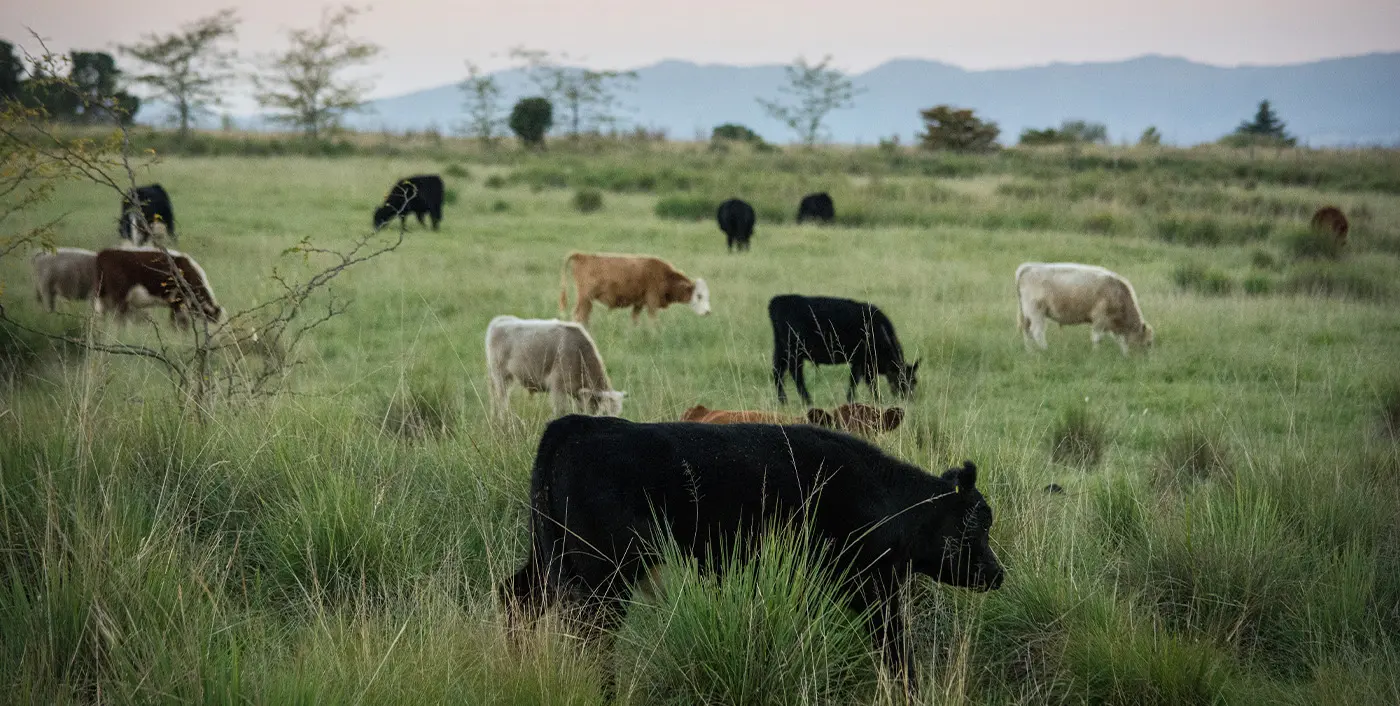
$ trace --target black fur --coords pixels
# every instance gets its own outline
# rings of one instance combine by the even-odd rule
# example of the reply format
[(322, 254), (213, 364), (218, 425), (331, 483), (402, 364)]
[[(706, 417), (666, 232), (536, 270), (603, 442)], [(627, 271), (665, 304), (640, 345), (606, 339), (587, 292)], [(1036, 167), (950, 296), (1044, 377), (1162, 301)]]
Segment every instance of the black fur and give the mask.
[(391, 189), (383, 204), (375, 212), (373, 220), (375, 229), (379, 229), (391, 222), (394, 217), (400, 217), (401, 230), (405, 227), (407, 215), (411, 213), (415, 215), (420, 226), (424, 225), (424, 214), (430, 215), (433, 231), (438, 230), (441, 219), (444, 196), (443, 180), (437, 175), (417, 175), (400, 180)]
[(796, 223), (801, 224), (807, 220), (815, 220), (828, 225), (833, 222), (835, 217), (833, 201), (827, 192), (818, 192), (806, 196), (801, 200), (796, 218)]
[(816, 364), (850, 364), (850, 378), (846, 401), (854, 401), (856, 386), (862, 381), (867, 382), (875, 399), (879, 398), (877, 375), (884, 375), (897, 396), (909, 397), (917, 384), (918, 361), (907, 365), (894, 327), (886, 315), (872, 304), (847, 299), (828, 297), (809, 297), (790, 294), (775, 296), (770, 300), (768, 309), (774, 335), (772, 375), (780, 403), (786, 403), (785, 375), (790, 374), (804, 403), (808, 406), (812, 405), (803, 374), (803, 363), (808, 360)]
[[(138, 244), (149, 238), (149, 227), (158, 221), (164, 223), (166, 231), (172, 240), (177, 239), (173, 209), (168, 193), (164, 189), (160, 183), (136, 187), (135, 196), (140, 204), (140, 211), (145, 225)], [(124, 240), (133, 240), (132, 220), (128, 215), (134, 215), (136, 208), (133, 204), (131, 196), (122, 198), (122, 209), (119, 221), (119, 235)]]
[(748, 250), (756, 219), (755, 212), (751, 205), (741, 199), (729, 199), (721, 204), (717, 210), (717, 220), (719, 227), (726, 235), (727, 249), (731, 251), (737, 246), (742, 251)]
[(907, 663), (908, 647), (898, 603), (900, 586), (915, 572), (952, 585), (987, 590), (999, 588), (1005, 574), (987, 540), (993, 513), (976, 487), (976, 467), (969, 462), (938, 477), (883, 453), (877, 447), (846, 434), (807, 425), (637, 423), (615, 418), (569, 415), (549, 423), (540, 441), (531, 480), (531, 551), (523, 567), (498, 589), (509, 606), (534, 613), (559, 601), (581, 610), (587, 623), (605, 630), (618, 625), (633, 587), (660, 559), (654, 549), (667, 538), (695, 557), (703, 571), (724, 572), (717, 554), (736, 547), (735, 539), (756, 541), (765, 527), (795, 522), (820, 544), (853, 609), (871, 608), (871, 629), (890, 666), (898, 672)]

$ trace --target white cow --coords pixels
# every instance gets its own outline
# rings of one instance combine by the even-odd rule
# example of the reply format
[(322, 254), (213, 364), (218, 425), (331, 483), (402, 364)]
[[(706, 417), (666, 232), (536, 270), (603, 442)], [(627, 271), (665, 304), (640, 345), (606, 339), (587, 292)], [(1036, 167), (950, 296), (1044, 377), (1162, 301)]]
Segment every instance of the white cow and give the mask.
[(515, 382), (530, 392), (550, 392), (554, 415), (566, 414), (570, 397), (580, 403), (586, 413), (613, 416), (620, 415), (625, 393), (613, 390), (595, 343), (582, 324), (557, 320), (522, 319), (507, 314), (491, 319), (485, 339), (486, 359), (493, 412), (499, 417), (506, 410), (510, 385)]
[(86, 300), (91, 296), (96, 274), (96, 255), (94, 251), (78, 248), (61, 247), (52, 252), (41, 251), (31, 257), (36, 299), (51, 312), (55, 310), (55, 299), (60, 296), (71, 300)]
[(1028, 350), (1033, 342), (1042, 350), (1047, 348), (1045, 333), (1047, 319), (1063, 325), (1091, 323), (1091, 341), (1096, 348), (1105, 333), (1115, 335), (1124, 354), (1129, 353), (1129, 344), (1143, 349), (1153, 346), (1153, 328), (1144, 321), (1133, 287), (1124, 277), (1102, 267), (1075, 263), (1023, 263), (1016, 269), (1016, 277), (1019, 305), (1019, 322)]

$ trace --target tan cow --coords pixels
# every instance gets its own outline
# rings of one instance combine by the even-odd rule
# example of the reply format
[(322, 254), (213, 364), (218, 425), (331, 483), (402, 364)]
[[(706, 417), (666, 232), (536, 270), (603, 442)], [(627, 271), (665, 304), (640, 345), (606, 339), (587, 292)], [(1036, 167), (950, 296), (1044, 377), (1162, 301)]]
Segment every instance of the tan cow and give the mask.
[(78, 248), (60, 247), (51, 252), (40, 251), (31, 258), (36, 299), (52, 313), (55, 309), (55, 298), (61, 297), (73, 300), (85, 300), (90, 297), (96, 274), (96, 255), (94, 251)]
[(1128, 354), (1130, 345), (1147, 349), (1153, 345), (1153, 328), (1144, 321), (1133, 287), (1125, 278), (1102, 267), (1073, 263), (1023, 263), (1016, 269), (1016, 279), (1019, 306), (1018, 319), (1028, 350), (1033, 343), (1043, 350), (1048, 347), (1045, 337), (1046, 321), (1052, 320), (1062, 325), (1091, 324), (1091, 341), (1096, 348), (1105, 333), (1116, 336), (1124, 355)]
[(508, 314), (491, 319), (484, 339), (493, 413), (499, 418), (506, 411), (510, 384), (516, 383), (530, 392), (549, 392), (555, 416), (562, 415), (568, 411), (570, 397), (583, 405), (585, 413), (620, 416), (625, 393), (613, 390), (596, 345), (586, 329), (578, 323), (555, 320), (522, 319)]
[(691, 279), (664, 260), (649, 256), (572, 253), (565, 260), (561, 273), (560, 313), (564, 313), (567, 306), (568, 275), (572, 272), (577, 298), (572, 319), (587, 325), (594, 299), (611, 308), (632, 307), (632, 318), (635, 323), (644, 307), (653, 319), (657, 311), (675, 303), (686, 303), (699, 315), (710, 314), (709, 288), (703, 279)]
[[(172, 323), (178, 326), (193, 325), (188, 313), (192, 310), (211, 322), (219, 322), (225, 312), (217, 303), (207, 275), (193, 258), (173, 250), (162, 251), (155, 248), (117, 248), (100, 251), (95, 258), (94, 310), (100, 314), (107, 310), (115, 312), (120, 320), (124, 320), (133, 307), (167, 306), (170, 310)], [(193, 306), (186, 300), (194, 298)]]
[(710, 409), (702, 405), (693, 406), (683, 414), (680, 421), (686, 421), (713, 424), (756, 423), (785, 425), (808, 423), (849, 432), (869, 435), (896, 430), (904, 419), (904, 410), (900, 407), (892, 407), (884, 409), (864, 403), (846, 403), (830, 411), (816, 408), (809, 409), (804, 418), (764, 411), (741, 410), (735, 411)]

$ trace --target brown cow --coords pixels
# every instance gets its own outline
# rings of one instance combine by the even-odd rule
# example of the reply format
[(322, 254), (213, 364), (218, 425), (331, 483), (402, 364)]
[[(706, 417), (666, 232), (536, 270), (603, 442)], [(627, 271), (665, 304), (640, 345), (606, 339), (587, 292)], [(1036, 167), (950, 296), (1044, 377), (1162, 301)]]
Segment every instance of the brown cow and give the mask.
[(561, 273), (560, 314), (566, 310), (568, 277), (572, 271), (577, 297), (572, 319), (586, 325), (592, 309), (592, 301), (596, 300), (610, 308), (632, 307), (632, 321), (637, 321), (643, 307), (653, 319), (657, 311), (675, 303), (686, 303), (699, 315), (710, 314), (709, 290), (705, 280), (689, 278), (666, 261), (651, 256), (590, 254), (574, 252), (566, 258)]
[(108, 249), (97, 253), (94, 309), (100, 314), (109, 309), (115, 311), (119, 320), (125, 320), (132, 307), (168, 306), (170, 310), (172, 323), (178, 326), (191, 326), (186, 297), (193, 296), (197, 304), (194, 308), (210, 322), (218, 322), (225, 312), (216, 302), (205, 272), (193, 258), (177, 251), (143, 248), (139, 249)]
[(1321, 208), (1316, 211), (1311, 220), (1311, 228), (1315, 231), (1331, 233), (1341, 246), (1346, 244), (1349, 230), (1349, 223), (1345, 215), (1338, 207), (1328, 205)]
[(716, 424), (754, 423), (783, 425), (808, 423), (849, 432), (869, 435), (896, 430), (904, 419), (904, 410), (900, 407), (892, 407), (883, 410), (875, 406), (862, 403), (846, 403), (830, 411), (816, 408), (809, 409), (804, 417), (796, 417), (772, 412), (744, 410), (735, 411), (710, 409), (702, 405), (697, 405), (687, 410), (681, 417), (682, 421)]

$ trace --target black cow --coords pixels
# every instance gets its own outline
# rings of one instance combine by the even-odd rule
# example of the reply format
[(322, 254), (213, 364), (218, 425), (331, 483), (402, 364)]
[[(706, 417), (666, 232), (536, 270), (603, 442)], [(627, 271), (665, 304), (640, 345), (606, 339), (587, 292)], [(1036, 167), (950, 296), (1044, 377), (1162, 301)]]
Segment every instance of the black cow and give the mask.
[(796, 223), (801, 224), (807, 220), (814, 220), (828, 224), (834, 221), (835, 216), (833, 201), (827, 192), (818, 192), (806, 196), (801, 200), (796, 218)]
[(401, 230), (405, 227), (407, 215), (411, 213), (415, 215), (420, 225), (424, 225), (424, 214), (430, 215), (433, 231), (438, 230), (441, 219), (444, 196), (443, 180), (437, 175), (416, 175), (401, 180), (392, 187), (383, 204), (374, 213), (374, 226), (376, 230), (388, 224), (396, 216), (400, 218)]
[[(172, 240), (176, 240), (175, 222), (172, 205), (168, 194), (159, 183), (134, 188), (134, 201), (139, 203), (139, 215), (131, 193), (123, 197), (121, 216), (119, 220), (119, 234), (122, 239), (129, 240), (139, 245), (150, 239), (152, 226), (157, 223), (163, 223), (167, 233)], [(137, 232), (133, 233), (133, 222), (138, 223)]]
[(755, 212), (751, 205), (741, 199), (729, 199), (719, 206), (717, 212), (717, 219), (719, 227), (727, 236), (727, 247), (731, 252), (736, 245), (742, 251), (748, 250), (756, 219)]
[(919, 363), (907, 364), (893, 325), (885, 314), (872, 304), (847, 299), (828, 297), (809, 297), (792, 294), (775, 296), (769, 302), (768, 310), (774, 334), (774, 343), (772, 375), (780, 403), (787, 403), (783, 377), (790, 373), (804, 404), (812, 406), (803, 375), (804, 360), (819, 364), (850, 364), (850, 379), (846, 401), (854, 401), (856, 385), (863, 380), (868, 384), (874, 397), (879, 400), (878, 375), (884, 375), (896, 395), (906, 398), (912, 394), (917, 383), (916, 373)]
[(724, 573), (723, 556), (751, 557), (765, 528), (796, 526), (816, 544), (852, 608), (869, 609), (873, 636), (896, 675), (907, 665), (909, 647), (898, 603), (901, 586), (915, 572), (947, 584), (981, 590), (999, 589), (1005, 574), (987, 540), (993, 513), (976, 486), (977, 469), (969, 461), (936, 477), (848, 434), (808, 425), (640, 423), (614, 418), (569, 415), (550, 422), (542, 436), (532, 470), (529, 558), (515, 575), (497, 589), (515, 619), (517, 609), (531, 617), (557, 601), (582, 609), (586, 623), (604, 631), (620, 623), (632, 587), (662, 560), (656, 550), (670, 539), (695, 559), (702, 572)]

